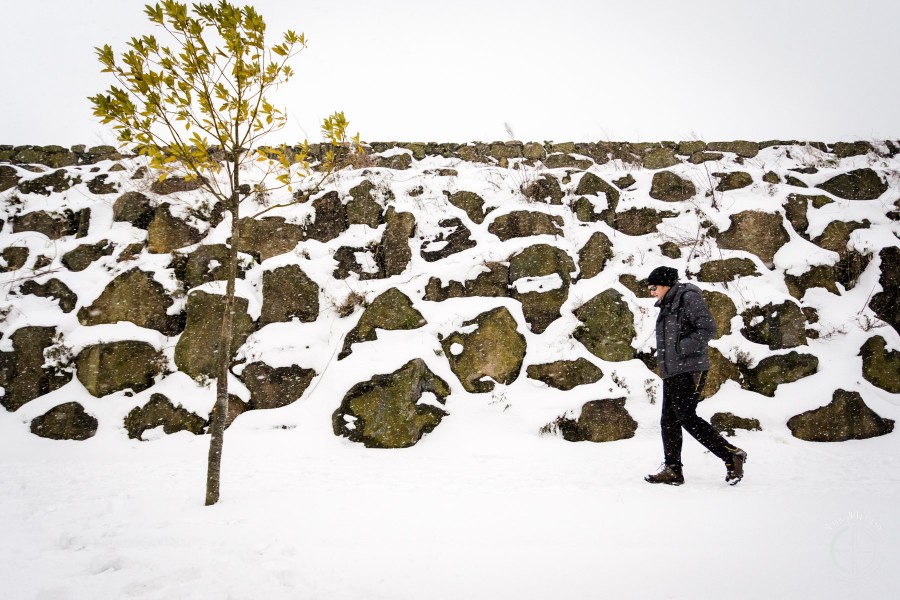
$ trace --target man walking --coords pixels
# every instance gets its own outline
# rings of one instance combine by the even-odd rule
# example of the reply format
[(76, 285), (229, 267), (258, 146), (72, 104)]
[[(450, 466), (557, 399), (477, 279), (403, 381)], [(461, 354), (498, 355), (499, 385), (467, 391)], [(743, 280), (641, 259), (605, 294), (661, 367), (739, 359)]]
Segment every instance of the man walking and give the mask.
[(651, 272), (647, 280), (650, 293), (657, 299), (656, 305), (660, 310), (656, 323), (656, 337), (659, 374), (663, 381), (663, 393), (661, 425), (665, 465), (659, 473), (646, 476), (646, 482), (680, 485), (684, 482), (681, 459), (682, 439), (682, 428), (724, 462), (727, 470), (725, 481), (733, 486), (743, 478), (743, 466), (747, 459), (746, 452), (728, 444), (709, 423), (698, 416), (696, 410), (710, 366), (707, 347), (708, 342), (716, 332), (716, 326), (697, 286), (687, 283), (678, 283), (678, 270), (668, 267), (658, 267)]

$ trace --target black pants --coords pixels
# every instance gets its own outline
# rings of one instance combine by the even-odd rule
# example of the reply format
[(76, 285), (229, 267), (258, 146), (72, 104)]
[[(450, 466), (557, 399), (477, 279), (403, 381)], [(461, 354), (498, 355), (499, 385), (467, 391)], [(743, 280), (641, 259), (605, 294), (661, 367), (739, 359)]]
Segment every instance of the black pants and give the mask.
[(734, 450), (712, 426), (695, 413), (706, 379), (707, 372), (684, 373), (672, 376), (663, 381), (663, 396), (661, 420), (662, 438), (666, 466), (681, 468), (681, 454), (683, 437), (682, 428), (715, 455), (724, 461), (729, 460)]

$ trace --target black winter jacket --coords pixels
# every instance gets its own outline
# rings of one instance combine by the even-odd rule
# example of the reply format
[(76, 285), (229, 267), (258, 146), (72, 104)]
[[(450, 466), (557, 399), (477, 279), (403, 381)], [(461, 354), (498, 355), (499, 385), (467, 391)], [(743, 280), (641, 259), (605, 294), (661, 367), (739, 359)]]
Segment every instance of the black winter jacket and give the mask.
[(656, 323), (657, 354), (660, 377), (664, 379), (686, 372), (707, 371), (710, 367), (707, 345), (716, 332), (716, 325), (701, 295), (701, 290), (695, 285), (688, 283), (676, 283), (656, 305), (660, 310)]

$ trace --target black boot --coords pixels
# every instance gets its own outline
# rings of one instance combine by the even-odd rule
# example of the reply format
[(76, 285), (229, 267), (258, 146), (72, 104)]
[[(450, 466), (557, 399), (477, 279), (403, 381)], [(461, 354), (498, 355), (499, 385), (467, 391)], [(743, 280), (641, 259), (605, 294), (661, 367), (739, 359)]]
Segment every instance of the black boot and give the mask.
[(744, 473), (743, 467), (745, 462), (747, 462), (747, 453), (740, 449), (734, 449), (730, 458), (726, 460), (726, 464), (727, 472), (725, 480), (728, 483), (733, 486), (740, 482), (743, 477)]
[(684, 484), (684, 479), (681, 467), (679, 466), (670, 466), (666, 465), (659, 473), (645, 476), (645, 481), (654, 484), (665, 484), (677, 486)]

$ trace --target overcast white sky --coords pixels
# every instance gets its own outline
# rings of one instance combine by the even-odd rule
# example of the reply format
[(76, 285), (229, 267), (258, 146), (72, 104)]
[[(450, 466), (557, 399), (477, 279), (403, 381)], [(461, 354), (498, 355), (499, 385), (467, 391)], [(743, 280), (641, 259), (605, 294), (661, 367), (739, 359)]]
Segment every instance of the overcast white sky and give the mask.
[[(488, 141), (509, 139), (504, 124), (508, 122), (517, 139), (537, 141), (787, 139), (833, 140), (900, 138), (900, 44), (900, 1), (896, 0), (540, 0), (255, 0), (273, 38), (289, 28), (306, 33), (310, 46), (292, 63), (299, 74), (282, 94), (292, 124), (271, 142), (318, 141), (321, 118), (340, 109), (367, 141)], [(153, 32), (138, 0), (3, 0), (0, 18), (0, 144), (110, 144), (115, 137), (92, 117), (86, 96), (106, 89), (111, 82), (100, 73), (92, 48), (107, 42), (120, 52), (130, 36)]]

